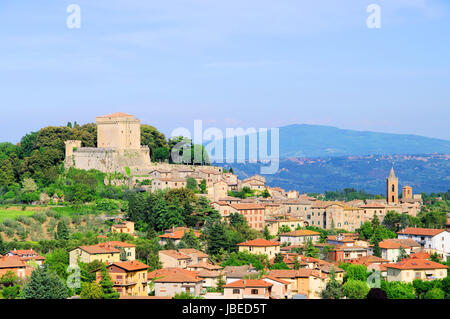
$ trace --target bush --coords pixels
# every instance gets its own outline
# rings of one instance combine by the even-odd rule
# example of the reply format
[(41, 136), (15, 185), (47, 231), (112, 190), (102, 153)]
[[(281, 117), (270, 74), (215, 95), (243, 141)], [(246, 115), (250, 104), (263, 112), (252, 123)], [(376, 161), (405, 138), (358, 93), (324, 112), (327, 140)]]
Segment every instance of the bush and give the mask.
[(370, 289), (365, 281), (356, 280), (350, 279), (343, 285), (343, 289), (344, 295), (350, 299), (365, 299)]
[(37, 212), (35, 213), (30, 217), (34, 218), (34, 219), (42, 224), (46, 222), (47, 218), (47, 215), (45, 213)]
[(101, 200), (97, 200), (95, 209), (98, 211), (104, 211), (108, 212), (115, 211), (119, 209), (119, 206), (115, 200), (107, 199), (99, 199)]
[(445, 293), (442, 289), (438, 288), (434, 288), (430, 290), (424, 295), (424, 299), (444, 299), (445, 295)]

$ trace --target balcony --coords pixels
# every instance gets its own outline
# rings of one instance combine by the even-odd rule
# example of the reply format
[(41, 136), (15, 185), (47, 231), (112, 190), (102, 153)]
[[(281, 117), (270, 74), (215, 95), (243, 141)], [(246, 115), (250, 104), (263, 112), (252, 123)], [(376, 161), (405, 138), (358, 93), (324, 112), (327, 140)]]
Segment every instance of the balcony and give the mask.
[(113, 280), (114, 287), (115, 286), (128, 286), (135, 285), (136, 283), (136, 282), (129, 280)]

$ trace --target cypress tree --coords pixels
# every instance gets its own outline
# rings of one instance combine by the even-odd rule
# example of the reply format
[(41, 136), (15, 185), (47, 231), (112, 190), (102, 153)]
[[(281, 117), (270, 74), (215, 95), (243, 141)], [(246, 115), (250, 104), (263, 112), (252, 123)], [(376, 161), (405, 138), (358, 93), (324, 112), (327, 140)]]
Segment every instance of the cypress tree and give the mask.
[(24, 299), (65, 299), (69, 296), (67, 287), (63, 280), (58, 277), (55, 273), (51, 271), (45, 266), (43, 267), (39, 267), (31, 273), (31, 277), (29, 282), (25, 284), (22, 293)]
[(115, 291), (113, 287), (113, 283), (109, 274), (107, 270), (106, 265), (102, 265), (102, 278), (99, 283), (102, 288), (103, 293), (102, 298), (105, 299), (118, 299), (120, 295), (119, 294), (119, 293)]

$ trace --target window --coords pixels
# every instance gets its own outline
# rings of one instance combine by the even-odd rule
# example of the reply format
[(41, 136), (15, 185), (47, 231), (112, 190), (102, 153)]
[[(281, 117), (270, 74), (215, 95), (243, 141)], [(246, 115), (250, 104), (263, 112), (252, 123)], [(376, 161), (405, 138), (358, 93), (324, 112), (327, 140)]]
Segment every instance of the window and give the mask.
[(233, 289), (233, 294), (239, 294), (240, 290), (238, 289)]
[(251, 294), (255, 295), (258, 294), (258, 289), (252, 289), (251, 292)]

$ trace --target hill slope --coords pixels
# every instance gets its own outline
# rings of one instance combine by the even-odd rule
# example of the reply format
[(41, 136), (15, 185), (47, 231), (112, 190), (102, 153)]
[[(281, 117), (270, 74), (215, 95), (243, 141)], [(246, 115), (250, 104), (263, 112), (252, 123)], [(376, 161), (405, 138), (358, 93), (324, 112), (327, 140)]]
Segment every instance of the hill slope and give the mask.
[[(279, 149), (280, 158), (299, 157), (317, 157), (340, 156), (363, 155), (382, 155), (405, 154), (430, 154), (435, 153), (446, 154), (450, 153), (450, 141), (414, 135), (385, 133), (342, 129), (330, 126), (299, 124), (279, 127), (279, 140), (280, 144)], [(248, 154), (248, 143), (249, 139), (247, 136), (246, 147), (246, 154)], [(237, 150), (237, 141), (235, 138), (235, 150)]]
[[(332, 191), (347, 188), (353, 188), (375, 194), (385, 194), (385, 182), (390, 170), (392, 163), (394, 163), (395, 171), (398, 178), (400, 187), (407, 185), (412, 186), (414, 193), (427, 192), (445, 192), (450, 189), (450, 155), (396, 155), (392, 156), (380, 155), (370, 156), (334, 157), (312, 158), (291, 158), (281, 160), (278, 173), (265, 176), (269, 186), (279, 186), (287, 190), (293, 189), (305, 192), (319, 192)], [(243, 178), (260, 173), (260, 165), (266, 166), (268, 164), (236, 164), (232, 165), (234, 172)]]

